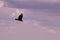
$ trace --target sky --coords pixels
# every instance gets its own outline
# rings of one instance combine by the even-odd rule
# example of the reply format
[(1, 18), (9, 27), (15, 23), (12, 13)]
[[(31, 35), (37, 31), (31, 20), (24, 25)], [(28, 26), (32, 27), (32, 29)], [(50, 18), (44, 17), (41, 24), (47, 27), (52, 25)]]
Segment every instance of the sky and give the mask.
[[(60, 0), (0, 0), (0, 40), (60, 40)], [(23, 22), (17, 21), (16, 22), (15, 18), (19, 18), (18, 17), (22, 12), (23, 14)]]

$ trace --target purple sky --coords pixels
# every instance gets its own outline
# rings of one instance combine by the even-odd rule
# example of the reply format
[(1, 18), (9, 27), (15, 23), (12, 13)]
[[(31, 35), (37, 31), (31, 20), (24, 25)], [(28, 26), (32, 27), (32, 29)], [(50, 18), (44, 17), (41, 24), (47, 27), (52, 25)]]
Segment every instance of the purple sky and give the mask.
[[(60, 0), (0, 0), (0, 40), (60, 40)], [(23, 10), (23, 16), (24, 14), (23, 21), (23, 22), (16, 21), (15, 18), (19, 17), (18, 16)]]

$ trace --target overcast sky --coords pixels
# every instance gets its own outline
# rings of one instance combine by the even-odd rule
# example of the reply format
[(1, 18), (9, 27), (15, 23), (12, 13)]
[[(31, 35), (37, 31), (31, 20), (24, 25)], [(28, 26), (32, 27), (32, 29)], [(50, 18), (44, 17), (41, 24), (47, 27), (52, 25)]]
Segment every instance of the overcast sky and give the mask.
[[(0, 0), (0, 40), (60, 40), (60, 0)], [(14, 19), (17, 18), (19, 14), (20, 14), (23, 13), (23, 22), (17, 21)]]

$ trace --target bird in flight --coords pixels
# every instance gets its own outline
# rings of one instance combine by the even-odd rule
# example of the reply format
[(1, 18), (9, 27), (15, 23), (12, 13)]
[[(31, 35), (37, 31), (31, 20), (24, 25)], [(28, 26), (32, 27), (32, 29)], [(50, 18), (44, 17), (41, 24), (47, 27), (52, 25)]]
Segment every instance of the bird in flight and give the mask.
[(23, 18), (23, 14), (21, 13), (18, 17), (18, 18), (14, 20), (23, 21), (22, 18)]

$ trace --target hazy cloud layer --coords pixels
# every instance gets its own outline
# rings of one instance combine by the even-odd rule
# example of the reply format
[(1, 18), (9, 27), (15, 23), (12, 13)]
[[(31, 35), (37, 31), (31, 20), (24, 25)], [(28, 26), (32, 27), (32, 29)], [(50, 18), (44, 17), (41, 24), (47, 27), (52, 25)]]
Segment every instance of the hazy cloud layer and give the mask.
[[(16, 8), (29, 9), (33, 9), (37, 11), (42, 10), (40, 11), (44, 11), (50, 13), (52, 12), (57, 14), (58, 13), (60, 13), (60, 1), (58, 0), (48, 0), (50, 1), (46, 0), (45, 1), (43, 0), (42, 1), (40, 0), (35, 1), (33, 0), (30, 1), (28, 0), (23, 1), (25, 0), (20, 1), (22, 0), (3, 0), (5, 4), (5, 7)], [(57, 15), (60, 16), (59, 14)]]
[(3, 0), (5, 3), (5, 7), (13, 8), (17, 8), (20, 9), (18, 8), (27, 9), (32, 9), (38, 11), (40, 10), (41, 11), (47, 12), (51, 14), (51, 13), (58, 14), (59, 17), (60, 15), (60, 1), (58, 0), (50, 0), (52, 1), (48, 0), (50, 1), (46, 0), (45, 1), (43, 0), (44, 1), (39, 0), (35, 1), (34, 0), (30, 1), (28, 0), (24, 1), (24, 0), (23, 1), (17, 0)]
[[(51, 29), (47, 27), (45, 27), (41, 25), (40, 24), (39, 22), (32, 20), (34, 21), (30, 20), (25, 20), (23, 23), (18, 21), (9, 21), (11, 20), (8, 21), (4, 20), (0, 20), (0, 36), (1, 34), (0, 39), (2, 40), (18, 40), (16, 39), (20, 40), (49, 40), (47, 39), (51, 40), (59, 40), (60, 39), (59, 36), (60, 38), (59, 34), (60, 34), (59, 30), (55, 29)], [(58, 37), (57, 38), (57, 36), (58, 36)], [(4, 38), (5, 39), (3, 39), (3, 38)], [(44, 38), (45, 39), (43, 39), (43, 38)], [(52, 38), (53, 38), (54, 39), (52, 39)], [(55, 39), (55, 38), (56, 38), (57, 39)]]
[(32, 1), (20, 1), (8, 0), (9, 1), (5, 0), (5, 2), (7, 2), (9, 7), (11, 7), (15, 8), (13, 7), (17, 8), (21, 8), (34, 9), (49, 9), (56, 10), (60, 10), (60, 4), (59, 6), (60, 3), (59, 2), (53, 3), (44, 2)]
[[(27, 0), (0, 0), (3, 2), (0, 2), (0, 40), (60, 40), (60, 2), (59, 4), (60, 1), (58, 0), (44, 0), (46, 1), (42, 0), (29, 0), (31, 1)], [(23, 18), (23, 22), (17, 21), (16, 22), (15, 18), (19, 17), (17, 16), (22, 12), (24, 16)]]
[[(24, 18), (22, 19), (26, 20), (30, 19), (31, 20), (35, 20), (41, 23), (41, 25), (45, 25), (44, 26), (55, 28), (53, 27), (60, 27), (60, 16), (56, 16), (60, 14), (56, 14), (52, 13), (52, 14), (42, 11), (36, 11), (23, 9), (24, 13), (22, 14), (24, 14)], [(8, 20), (13, 20), (18, 17), (18, 16), (21, 12), (22, 9), (17, 10), (19, 9), (10, 8), (12, 9), (8, 8), (4, 8), (2, 9), (1, 7), (1, 12), (0, 19), (3, 20), (1, 19)]]

